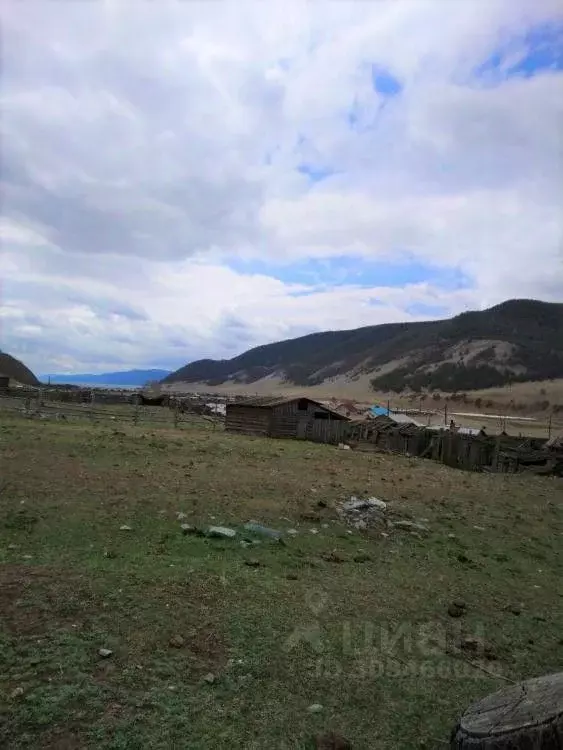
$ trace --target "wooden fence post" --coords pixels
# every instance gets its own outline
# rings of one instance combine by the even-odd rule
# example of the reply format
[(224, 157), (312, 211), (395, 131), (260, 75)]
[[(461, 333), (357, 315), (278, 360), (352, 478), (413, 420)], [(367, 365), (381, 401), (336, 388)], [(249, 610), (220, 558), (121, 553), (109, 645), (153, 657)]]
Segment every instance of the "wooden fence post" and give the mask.
[(494, 451), (493, 458), (492, 468), (494, 472), (498, 472), (499, 457), (501, 440), (501, 436), (499, 434), (496, 438)]
[(178, 426), (179, 416), (178, 401), (176, 400), (174, 404), (174, 411), (173, 415), (174, 423), (174, 427), (177, 428)]
[(139, 420), (139, 397), (137, 396), (135, 400), (135, 407), (133, 417), (133, 421), (135, 425), (137, 425)]
[(95, 396), (95, 392), (92, 388), (90, 395), (90, 409), (89, 411), (90, 421), (93, 421), (94, 417), (93, 408), (94, 410)]

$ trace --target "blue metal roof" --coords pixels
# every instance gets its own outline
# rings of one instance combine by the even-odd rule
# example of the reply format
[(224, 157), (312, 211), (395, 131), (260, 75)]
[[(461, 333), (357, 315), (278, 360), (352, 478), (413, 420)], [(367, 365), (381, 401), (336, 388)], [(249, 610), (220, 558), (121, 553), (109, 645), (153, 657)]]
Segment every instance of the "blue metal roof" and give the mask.
[(385, 407), (383, 407), (378, 405), (374, 405), (370, 410), (371, 414), (374, 416), (389, 416), (389, 410)]

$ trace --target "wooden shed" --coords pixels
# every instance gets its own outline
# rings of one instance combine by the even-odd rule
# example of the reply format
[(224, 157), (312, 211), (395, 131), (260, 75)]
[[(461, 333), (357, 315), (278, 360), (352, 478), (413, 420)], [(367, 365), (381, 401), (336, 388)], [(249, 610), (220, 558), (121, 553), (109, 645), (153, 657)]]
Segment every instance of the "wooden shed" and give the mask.
[(226, 404), (226, 414), (225, 427), (226, 431), (280, 438), (295, 438), (335, 444), (341, 442), (346, 436), (350, 420), (345, 416), (314, 400), (304, 397), (283, 398), (279, 397), (256, 397)]

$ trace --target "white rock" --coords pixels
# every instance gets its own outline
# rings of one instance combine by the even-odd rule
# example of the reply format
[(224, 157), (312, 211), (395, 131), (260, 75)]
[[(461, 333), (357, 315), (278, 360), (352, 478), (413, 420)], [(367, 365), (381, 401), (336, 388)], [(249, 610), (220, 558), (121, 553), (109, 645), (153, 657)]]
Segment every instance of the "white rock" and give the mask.
[(113, 655), (113, 651), (109, 649), (105, 648), (100, 648), (98, 651), (98, 655), (103, 658), (108, 658)]
[(132, 527), (128, 525), (124, 524), (125, 525), (120, 526), (120, 530), (123, 530), (128, 531), (132, 530)]
[(291, 528), (292, 529), (288, 529), (286, 533), (291, 536), (295, 536), (299, 533), (297, 529)]
[(210, 526), (207, 531), (208, 536), (215, 537), (234, 538), (237, 534), (236, 530), (225, 527), (217, 526)]
[(323, 705), (321, 704), (316, 703), (311, 705), (307, 709), (309, 713), (319, 713), (323, 711), (324, 709)]
[(370, 505), (370, 507), (376, 508), (381, 510), (385, 510), (387, 506), (386, 502), (380, 499), (375, 497), (370, 497), (367, 501)]
[(317, 534), (319, 533), (318, 529), (314, 528), (312, 528), (311, 530), (310, 528), (310, 533), (313, 534)]

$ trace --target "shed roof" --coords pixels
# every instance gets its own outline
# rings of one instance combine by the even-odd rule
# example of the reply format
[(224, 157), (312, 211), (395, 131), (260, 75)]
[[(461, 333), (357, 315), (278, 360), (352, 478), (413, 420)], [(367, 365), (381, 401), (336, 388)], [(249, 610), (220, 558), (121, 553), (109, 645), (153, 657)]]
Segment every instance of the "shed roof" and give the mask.
[(370, 413), (375, 417), (380, 416), (385, 416), (389, 415), (389, 411), (386, 407), (378, 406), (380, 405), (375, 405), (369, 409)]
[(254, 397), (247, 397), (238, 399), (235, 401), (228, 404), (230, 406), (239, 406), (270, 407), (286, 403), (289, 403), (297, 399), (293, 397), (269, 396), (256, 396)]
[(395, 423), (400, 424), (413, 424), (419, 426), (423, 426), (422, 424), (407, 414), (394, 412), (389, 412), (389, 416)]
[(271, 396), (263, 396), (261, 397), (250, 397), (247, 399), (242, 399), (235, 402), (228, 403), (226, 407), (239, 406), (247, 406), (259, 408), (271, 408), (282, 405), (292, 403), (296, 401), (304, 400), (333, 415), (340, 420), (350, 421), (348, 417), (337, 411), (318, 401), (305, 396), (293, 396), (289, 397)]
[(377, 427), (378, 430), (382, 430), (390, 428), (395, 426), (395, 422), (387, 416), (383, 415), (380, 415), (371, 420), (371, 424)]

